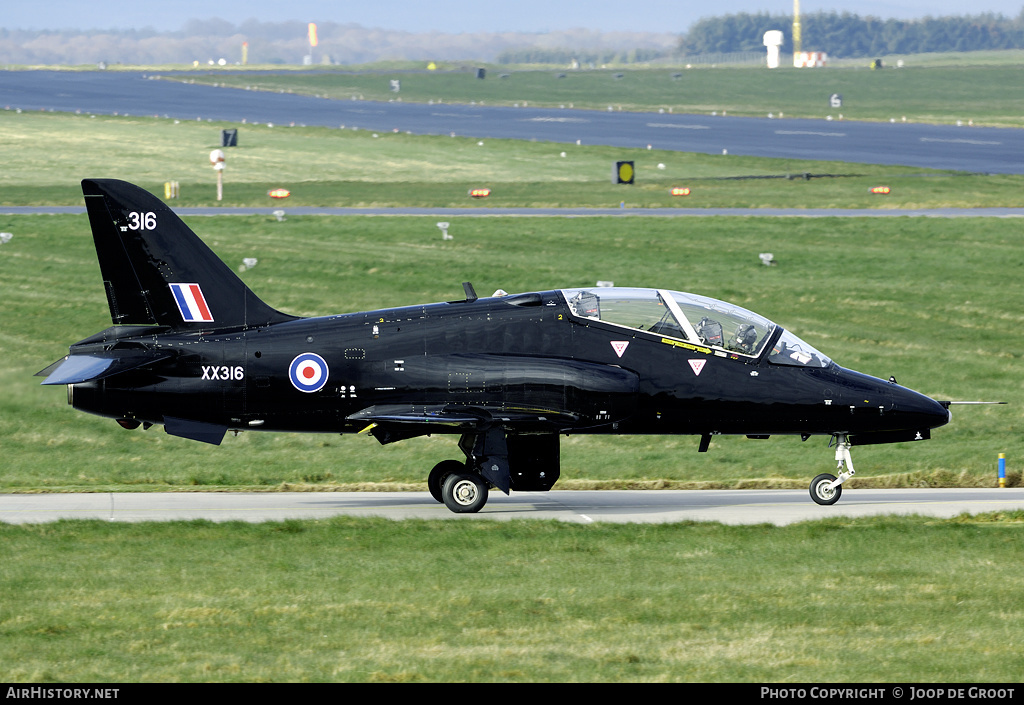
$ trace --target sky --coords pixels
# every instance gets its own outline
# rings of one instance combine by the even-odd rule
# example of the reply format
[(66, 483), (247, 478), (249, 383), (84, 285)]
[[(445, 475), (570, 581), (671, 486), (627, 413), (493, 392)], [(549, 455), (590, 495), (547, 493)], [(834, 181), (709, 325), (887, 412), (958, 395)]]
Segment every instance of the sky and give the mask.
[[(215, 0), (166, 0), (101, 0), (92, 3), (79, 0), (9, 0), (0, 14), (0, 29), (155, 29), (159, 31), (179, 31), (187, 20), (216, 17), (238, 24), (250, 18), (263, 22), (287, 21), (353, 23), (364, 27), (415, 32), (440, 31), (452, 33), (501, 32), (542, 32), (581, 28), (604, 32), (627, 31), (683, 33), (699, 18), (744, 12), (791, 13), (793, 0), (716, 0), (710, 3), (693, 0), (487, 0), (381, 0), (377, 2), (346, 2), (342, 0)], [(990, 12), (1016, 18), (1024, 7), (1024, 0), (975, 0), (969, 4), (957, 0), (801, 0), (801, 13), (838, 11), (887, 18), (911, 19), (927, 16), (962, 15)]]

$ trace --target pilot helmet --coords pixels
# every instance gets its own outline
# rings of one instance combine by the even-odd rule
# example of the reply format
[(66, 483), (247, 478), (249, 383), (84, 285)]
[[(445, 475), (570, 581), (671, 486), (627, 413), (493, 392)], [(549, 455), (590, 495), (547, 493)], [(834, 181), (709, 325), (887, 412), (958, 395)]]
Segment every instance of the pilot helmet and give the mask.
[(731, 341), (732, 347), (743, 352), (752, 352), (757, 338), (757, 332), (753, 325), (749, 324), (744, 324), (739, 327), (736, 332)]

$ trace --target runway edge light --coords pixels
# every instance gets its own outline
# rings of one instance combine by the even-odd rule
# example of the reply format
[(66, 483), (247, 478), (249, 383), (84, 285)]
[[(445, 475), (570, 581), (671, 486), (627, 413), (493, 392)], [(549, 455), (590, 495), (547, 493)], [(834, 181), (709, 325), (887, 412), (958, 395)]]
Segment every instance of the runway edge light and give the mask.
[(870, 193), (875, 194), (889, 194), (891, 191), (890, 187), (886, 186), (875, 186), (870, 189)]
[(492, 191), (488, 188), (475, 188), (468, 191), (469, 195), (474, 198), (485, 198), (489, 196)]
[(687, 196), (691, 193), (689, 187), (673, 187), (671, 190), (671, 196)]

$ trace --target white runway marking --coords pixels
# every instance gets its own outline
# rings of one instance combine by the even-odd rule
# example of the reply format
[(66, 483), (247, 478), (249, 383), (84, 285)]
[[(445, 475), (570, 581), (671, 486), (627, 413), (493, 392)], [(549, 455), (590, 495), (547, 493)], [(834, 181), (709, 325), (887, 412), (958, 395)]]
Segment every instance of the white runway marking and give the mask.
[(697, 130), (706, 130), (711, 128), (705, 125), (692, 125), (669, 123), (647, 123), (646, 127), (659, 128), (684, 129)]
[(918, 139), (922, 142), (950, 143), (961, 144), (984, 145), (1000, 145), (1003, 143), (999, 141), (976, 140), (959, 138), (953, 139), (934, 138), (922, 137)]
[(838, 132), (830, 132), (801, 130), (776, 130), (774, 134), (781, 135), (804, 135), (830, 137), (846, 137), (848, 133)]

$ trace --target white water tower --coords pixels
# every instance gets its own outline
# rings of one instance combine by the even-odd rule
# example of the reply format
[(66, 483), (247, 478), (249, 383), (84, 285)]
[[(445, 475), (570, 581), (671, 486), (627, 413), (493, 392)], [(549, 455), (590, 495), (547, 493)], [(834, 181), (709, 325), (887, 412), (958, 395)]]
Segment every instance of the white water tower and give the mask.
[(767, 64), (768, 68), (778, 68), (779, 64), (779, 56), (780, 48), (783, 43), (783, 33), (779, 30), (770, 30), (764, 33), (763, 43), (767, 48)]

